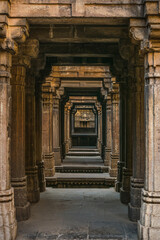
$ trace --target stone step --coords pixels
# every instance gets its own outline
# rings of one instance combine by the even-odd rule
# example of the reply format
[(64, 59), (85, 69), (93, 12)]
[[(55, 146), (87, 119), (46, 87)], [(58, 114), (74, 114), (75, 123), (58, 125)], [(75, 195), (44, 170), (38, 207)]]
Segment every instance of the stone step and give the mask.
[(68, 156), (100, 156), (100, 153), (97, 151), (93, 151), (95, 152), (91, 151), (92, 152), (88, 151), (70, 151), (65, 155)]
[(72, 148), (68, 151), (73, 152), (78, 152), (76, 151), (81, 152), (81, 151), (84, 152), (98, 152), (98, 149), (96, 148)]
[(94, 174), (94, 176), (91, 172), (91, 174), (87, 173), (88, 174), (76, 173), (70, 173), (72, 174), (66, 173), (56, 173), (54, 177), (47, 177), (46, 180), (47, 187), (60, 188), (107, 188), (114, 187), (115, 185), (115, 181), (116, 179), (112, 177), (110, 177), (108, 173)]
[(55, 168), (56, 172), (63, 173), (101, 173), (108, 172), (108, 167), (101, 165), (103, 166), (97, 165), (75, 165), (77, 166), (73, 165), (64, 165), (60, 166), (56, 166)]
[(91, 164), (95, 165), (103, 163), (103, 161), (101, 157), (99, 156), (66, 156), (66, 157), (63, 161), (64, 164), (71, 164), (75, 165), (80, 164), (78, 165), (82, 164), (86, 165)]

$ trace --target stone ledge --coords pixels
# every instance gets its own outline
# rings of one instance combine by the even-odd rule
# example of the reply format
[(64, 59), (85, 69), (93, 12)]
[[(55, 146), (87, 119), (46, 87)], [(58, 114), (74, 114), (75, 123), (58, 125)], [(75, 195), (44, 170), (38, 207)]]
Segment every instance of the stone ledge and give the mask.
[(96, 188), (107, 188), (114, 187), (115, 185), (115, 178), (79, 178), (69, 177), (71, 178), (64, 177), (60, 177), (58, 178), (55, 177), (51, 178), (46, 178), (46, 181), (47, 187), (60, 188)]

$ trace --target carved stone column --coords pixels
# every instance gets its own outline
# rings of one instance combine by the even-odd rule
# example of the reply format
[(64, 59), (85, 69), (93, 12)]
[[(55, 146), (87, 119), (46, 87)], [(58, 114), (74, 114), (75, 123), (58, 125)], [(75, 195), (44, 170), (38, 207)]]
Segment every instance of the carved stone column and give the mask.
[(50, 177), (54, 176), (55, 172), (55, 163), (53, 149), (53, 94), (50, 82), (45, 82), (47, 83), (43, 84), (43, 90), (42, 88), (43, 94), (43, 101), (42, 120), (42, 150), (45, 168), (45, 175), (46, 177)]
[(98, 116), (98, 136), (97, 143), (97, 147), (100, 153), (101, 156), (102, 152), (102, 107), (98, 102), (97, 106)]
[(117, 175), (117, 179), (115, 184), (115, 188), (116, 192), (120, 192), (120, 188), (122, 187), (122, 169), (123, 169), (126, 157), (126, 150), (125, 152), (126, 146), (126, 123), (125, 125), (126, 121), (126, 84), (124, 83), (122, 84), (121, 82), (120, 87), (120, 159), (117, 164), (117, 171), (118, 169)]
[(70, 121), (71, 117), (70, 114), (71, 116), (70, 110), (71, 112), (71, 103), (67, 102), (66, 107), (67, 105), (67, 114), (66, 118), (67, 116), (66, 121), (66, 153), (68, 153), (68, 152), (71, 147), (71, 143), (70, 128)]
[(38, 176), (38, 168), (36, 164), (36, 138), (35, 117), (35, 79), (33, 73), (28, 71), (27, 73), (26, 82), (26, 94), (25, 98), (26, 102), (25, 106), (26, 108), (26, 147), (25, 151), (26, 163), (27, 187), (28, 191), (28, 200), (33, 203), (39, 201), (40, 197), (39, 185)]
[(152, 42), (147, 45), (153, 47), (151, 48), (145, 49), (149, 51), (145, 53), (145, 144), (146, 142), (145, 151), (145, 174), (144, 189), (142, 189), (142, 196), (141, 211), (139, 225), (139, 239), (143, 239), (148, 240), (153, 239), (158, 240), (160, 235), (160, 52), (155, 50), (160, 48), (159, 41)]
[(27, 181), (25, 173), (25, 85), (26, 69), (30, 64), (30, 59), (26, 56), (18, 56), (13, 58), (13, 62), (11, 83), (12, 87), (12, 104), (11, 113), (12, 117), (11, 134), (11, 183), (14, 188), (15, 197), (16, 215), (17, 220), (19, 221), (28, 219), (30, 216), (30, 204), (27, 199)]
[(64, 108), (64, 144), (65, 154), (67, 154), (67, 112), (68, 110), (67, 103)]
[(54, 98), (53, 96), (53, 149), (54, 153), (55, 163), (56, 166), (60, 166), (61, 164), (61, 157), (60, 140), (60, 135), (59, 137), (60, 133), (60, 102), (59, 98), (55, 96)]
[(144, 152), (145, 146), (145, 140), (144, 135), (145, 131), (144, 126), (144, 73), (143, 60), (142, 58), (141, 65), (136, 65), (135, 72), (135, 76), (136, 80), (134, 88), (133, 101), (133, 174), (131, 180), (131, 187), (129, 209), (128, 215), (129, 215), (130, 220), (135, 221), (139, 220), (140, 216), (141, 198), (141, 192), (142, 188), (144, 185), (144, 161), (145, 155), (144, 157), (145, 151)]
[(11, 125), (11, 116), (10, 112), (11, 102), (11, 92), (10, 79), (11, 75), (10, 72), (12, 57), (9, 50), (13, 51), (14, 47), (14, 43), (9, 40), (0, 40), (0, 180), (0, 220), (0, 239), (5, 240), (12, 239), (16, 239), (17, 226), (15, 214), (14, 199), (14, 192), (11, 186), (10, 171), (10, 155)]
[(38, 174), (39, 184), (40, 192), (41, 192), (45, 191), (46, 185), (45, 177), (44, 166), (44, 161), (42, 158), (42, 89), (41, 84), (37, 79), (36, 88), (36, 163), (38, 167)]
[(120, 145), (119, 136), (120, 132), (119, 123), (120, 122), (119, 117), (119, 97), (120, 99), (119, 92), (119, 84), (116, 83), (115, 79), (113, 79), (113, 86), (111, 94), (112, 105), (111, 116), (111, 120), (112, 142), (111, 157), (111, 161), (109, 167), (109, 173), (111, 177), (116, 177), (117, 175), (117, 163), (119, 159), (119, 149)]
[(126, 133), (126, 147), (125, 149), (126, 153), (125, 166), (123, 167), (122, 174), (122, 186), (120, 190), (120, 198), (122, 203), (126, 204), (130, 202), (130, 179), (132, 175), (132, 167), (133, 149), (133, 107), (133, 98), (132, 91), (133, 93), (132, 84), (132, 80), (130, 81), (128, 81), (126, 91)]
[(111, 153), (112, 139), (111, 124), (111, 95), (109, 94), (107, 95), (106, 106), (106, 140), (105, 155), (104, 164), (105, 166), (109, 166), (109, 165), (111, 161)]

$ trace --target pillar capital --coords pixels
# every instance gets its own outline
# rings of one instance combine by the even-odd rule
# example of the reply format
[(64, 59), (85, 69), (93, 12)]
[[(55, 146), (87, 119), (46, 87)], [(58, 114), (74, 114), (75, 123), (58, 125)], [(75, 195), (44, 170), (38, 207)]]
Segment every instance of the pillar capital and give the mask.
[(68, 101), (65, 106), (65, 110), (69, 113), (73, 105), (74, 104)]
[(29, 26), (27, 20), (24, 18), (9, 18), (8, 21), (9, 29), (8, 27), (8, 32), (9, 36), (13, 39), (18, 43), (25, 42), (27, 38), (29, 35)]
[(119, 83), (117, 83), (115, 78), (112, 78), (112, 90), (111, 91), (112, 103), (116, 103), (118, 101), (119, 103)]
[(9, 38), (0, 38), (0, 51), (3, 52), (11, 53), (12, 55), (18, 52), (18, 44), (13, 40)]
[(13, 58), (12, 64), (15, 65), (20, 66), (24, 66), (26, 68), (30, 68), (31, 66), (31, 59), (37, 57), (39, 53), (39, 41), (35, 39), (29, 39), (24, 43), (22, 43), (18, 45), (18, 50), (17, 54)]

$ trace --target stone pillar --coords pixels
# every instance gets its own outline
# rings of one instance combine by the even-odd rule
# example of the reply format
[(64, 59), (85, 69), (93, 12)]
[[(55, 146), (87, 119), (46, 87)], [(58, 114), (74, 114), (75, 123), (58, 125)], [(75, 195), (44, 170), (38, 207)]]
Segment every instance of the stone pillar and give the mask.
[(67, 154), (67, 112), (68, 110), (67, 103), (64, 108), (64, 144), (65, 154)]
[(70, 129), (70, 121), (71, 117), (70, 116), (71, 105), (68, 101), (67, 106), (67, 114), (66, 118), (67, 116), (66, 121), (66, 153), (68, 153), (70, 148), (71, 148), (71, 144)]
[(38, 174), (39, 184), (40, 192), (44, 192), (46, 187), (45, 175), (44, 168), (44, 161), (42, 158), (42, 89), (41, 84), (37, 79), (36, 88), (36, 163), (38, 167)]
[(26, 56), (19, 56), (17, 57), (13, 57), (13, 62), (11, 83), (12, 87), (12, 105), (11, 112), (12, 118), (11, 116), (12, 121), (11, 130), (11, 183), (14, 188), (15, 197), (16, 215), (17, 220), (19, 221), (28, 219), (30, 216), (30, 204), (27, 199), (27, 181), (25, 173), (25, 84), (26, 68), (30, 63)]
[(13, 49), (10, 47), (13, 46), (14, 47), (12, 42), (8, 38), (6, 42), (5, 40), (0, 41), (0, 180), (0, 235), (0, 239), (3, 240), (16, 239), (17, 226), (15, 214), (14, 199), (14, 192), (11, 186), (10, 171), (10, 154), (11, 126), (11, 114), (10, 116), (11, 92), (10, 80), (11, 74), (10, 75), (11, 59), (11, 54), (8, 52)]
[(120, 116), (119, 109), (119, 83), (118, 85), (113, 77), (113, 85), (111, 95), (112, 104), (111, 111), (111, 122), (112, 140), (111, 158), (111, 161), (109, 167), (109, 173), (111, 177), (116, 177), (117, 175), (117, 163), (119, 159), (119, 149), (120, 145), (119, 136), (120, 132), (119, 123), (120, 122), (119, 117)]
[(131, 180), (131, 184), (130, 201), (128, 209), (129, 210), (128, 214), (130, 220), (135, 221), (139, 220), (140, 218), (141, 196), (141, 192), (142, 188), (144, 185), (144, 161), (145, 155), (144, 157), (145, 151), (144, 152), (145, 146), (145, 140), (144, 135), (145, 131), (144, 126), (144, 75), (143, 58), (142, 61), (142, 65), (140, 66), (136, 66), (135, 70), (136, 76), (135, 75), (136, 80), (134, 89), (133, 100), (133, 174)]
[(122, 203), (127, 204), (130, 202), (130, 179), (132, 175), (132, 167), (133, 149), (133, 107), (133, 96), (132, 94), (133, 90), (132, 86), (133, 84), (131, 79), (129, 78), (127, 85), (126, 94), (126, 150), (126, 158), (125, 165), (122, 171), (122, 186), (120, 190), (120, 198)]
[(97, 103), (98, 118), (98, 136), (97, 143), (97, 147), (100, 153), (101, 156), (102, 152), (102, 108), (99, 103), (98, 105)]
[(43, 101), (42, 120), (42, 149), (43, 157), (45, 168), (45, 175), (46, 177), (50, 177), (54, 176), (55, 172), (55, 163), (53, 149), (53, 93), (51, 87), (50, 82), (45, 82), (47, 83), (43, 84), (43, 90), (42, 88), (43, 94)]
[(105, 166), (109, 166), (109, 165), (111, 161), (110, 156), (111, 158), (111, 152), (112, 140), (111, 125), (111, 95), (109, 94), (107, 95), (106, 106), (106, 140), (105, 155), (104, 164)]
[(55, 163), (56, 166), (60, 166), (61, 164), (61, 157), (60, 140), (60, 135), (59, 137), (60, 131), (60, 101), (58, 97), (54, 97), (53, 100), (53, 149), (54, 153)]
[(40, 198), (39, 184), (38, 177), (38, 168), (36, 164), (36, 138), (35, 117), (35, 80), (34, 76), (32, 72), (27, 72), (26, 83), (26, 94), (25, 98), (26, 102), (25, 104), (26, 112), (26, 142), (25, 140), (26, 146), (25, 151), (26, 165), (27, 185), (28, 195), (28, 199), (31, 203), (38, 202)]
[(123, 85), (121, 82), (120, 87), (120, 159), (117, 164), (117, 177), (115, 185), (115, 188), (116, 192), (120, 192), (120, 188), (122, 187), (122, 169), (123, 169), (126, 157), (126, 150), (125, 152), (126, 146), (126, 111), (126, 86), (125, 82)]
[(151, 240), (150, 239), (158, 240), (160, 235), (160, 51), (156, 52), (159, 46), (159, 40), (154, 44), (158, 44), (158, 46), (152, 45), (154, 42), (147, 45), (148, 46), (153, 46), (156, 48), (150, 49), (145, 50), (151, 50), (145, 53), (145, 115), (145, 150), (145, 172), (144, 189), (142, 189), (142, 197), (140, 218), (139, 225), (139, 239)]

